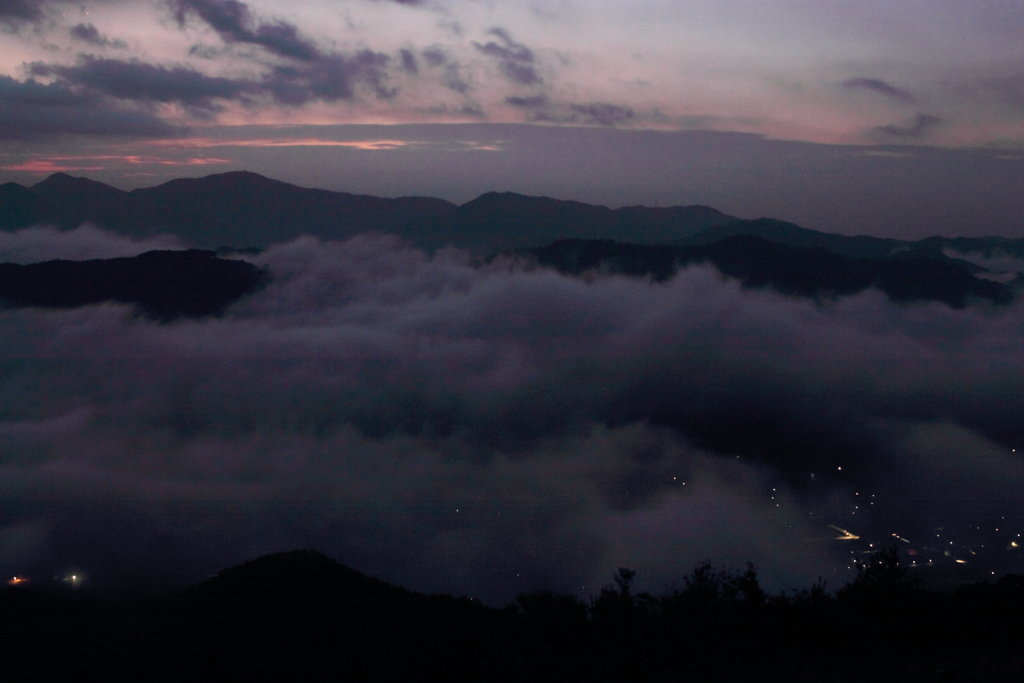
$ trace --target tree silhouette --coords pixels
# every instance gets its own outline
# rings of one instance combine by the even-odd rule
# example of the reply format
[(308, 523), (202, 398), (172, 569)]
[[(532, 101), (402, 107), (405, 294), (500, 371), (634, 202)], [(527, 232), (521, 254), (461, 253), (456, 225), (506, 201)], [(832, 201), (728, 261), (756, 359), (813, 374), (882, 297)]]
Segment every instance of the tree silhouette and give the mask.
[(867, 561), (857, 563), (857, 578), (850, 584), (839, 591), (839, 596), (847, 598), (890, 601), (906, 597), (917, 587), (918, 581), (916, 577), (908, 577), (908, 568), (900, 565), (898, 550), (895, 545), (890, 548), (883, 548), (872, 554)]

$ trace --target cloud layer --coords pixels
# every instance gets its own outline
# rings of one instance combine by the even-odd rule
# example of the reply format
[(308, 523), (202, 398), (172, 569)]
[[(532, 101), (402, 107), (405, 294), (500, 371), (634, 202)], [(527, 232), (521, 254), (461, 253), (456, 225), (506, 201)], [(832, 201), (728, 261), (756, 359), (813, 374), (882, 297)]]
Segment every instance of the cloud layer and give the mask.
[(161, 235), (145, 240), (131, 240), (99, 229), (94, 226), (84, 225), (73, 230), (61, 232), (52, 227), (34, 228), (16, 231), (0, 231), (0, 263), (28, 264), (57, 259), (72, 260), (76, 261), (136, 256), (147, 251), (185, 248), (175, 236)]
[[(681, 130), (694, 128), (757, 133), (780, 139), (862, 144), (888, 139), (948, 146), (1021, 144), (1019, 56), (1021, 9), (1011, 3), (958, 4), (912, 0), (896, 7), (873, 1), (851, 6), (822, 5), (801, 0), (665, 3), (566, 2), (540, 10), (526, 2), (479, 3), (459, 0), (336, 3), (316, 0), (289, 7), (270, 0), (150, 0), (136, 3), (112, 0), (84, 5), (60, 0), (6, 3), (0, 10), (0, 27), (9, 42), (0, 58), (0, 75), (24, 85), (55, 86), (98, 101), (94, 106), (111, 112), (153, 116), (169, 127), (192, 124), (364, 122), (368, 123), (496, 121)], [(35, 135), (116, 133), (114, 128), (75, 126), (71, 119), (42, 117)], [(0, 108), (0, 137), (26, 137), (26, 132)], [(105, 65), (105, 78), (93, 78), (98, 64)], [(163, 137), (171, 133), (152, 129), (144, 134)]]
[[(520, 591), (546, 587), (587, 595), (598, 591), (618, 566), (631, 566), (650, 590), (671, 585), (703, 558), (734, 564), (754, 560), (773, 589), (807, 585), (821, 574), (841, 581), (849, 557), (829, 543), (832, 523), (863, 533), (919, 535), (982, 513), (1024, 521), (1016, 489), (1024, 480), (1020, 449), (1022, 308), (953, 310), (941, 305), (898, 307), (874, 292), (827, 306), (742, 289), (707, 267), (689, 268), (664, 285), (615, 277), (583, 281), (502, 261), (480, 268), (459, 252), (442, 251), (431, 257), (387, 237), (365, 235), (340, 244), (306, 238), (276, 246), (254, 259), (274, 272), (275, 282), (219, 319), (160, 325), (132, 318), (126, 309), (108, 305), (70, 311), (1, 311), (4, 411), (0, 418), (0, 571), (27, 573), (75, 565), (106, 587), (139, 588), (180, 584), (263, 552), (313, 546), (363, 571), (418, 589), (463, 592), (500, 604)], [(47, 240), (58, 249), (112, 249), (112, 236), (80, 232)], [(856, 516), (858, 496), (873, 496), (886, 513)], [(1011, 557), (993, 570), (1019, 570)]]

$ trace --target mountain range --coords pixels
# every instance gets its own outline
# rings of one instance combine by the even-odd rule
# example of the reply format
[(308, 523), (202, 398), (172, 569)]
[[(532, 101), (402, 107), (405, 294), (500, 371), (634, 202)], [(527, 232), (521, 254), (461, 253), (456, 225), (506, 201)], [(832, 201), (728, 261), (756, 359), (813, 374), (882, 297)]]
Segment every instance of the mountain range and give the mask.
[(162, 233), (176, 234), (190, 245), (203, 248), (264, 246), (310, 233), (326, 239), (342, 239), (367, 230), (389, 231), (415, 219), (448, 213), (456, 206), (438, 198), (412, 197), (389, 199), (299, 187), (246, 172), (233, 172), (196, 179), (176, 179), (155, 187), (124, 191), (94, 181), (58, 173), (28, 188), (14, 183), (0, 184), (0, 229), (10, 230), (40, 224), (50, 224), (66, 230), (88, 223), (135, 238)]
[[(1024, 240), (1003, 237), (957, 238), (935, 236), (915, 241), (824, 233), (770, 218), (742, 220), (706, 206), (645, 207), (635, 206), (613, 209), (578, 202), (492, 191), (460, 206), (437, 198), (421, 197), (384, 198), (300, 187), (241, 170), (194, 179), (176, 179), (154, 187), (123, 191), (98, 182), (57, 172), (29, 188), (12, 182), (0, 185), (0, 229), (9, 231), (36, 225), (51, 225), (67, 230), (85, 223), (137, 238), (169, 232), (196, 248), (263, 247), (308, 233), (326, 239), (341, 239), (369, 230), (397, 233), (419, 247), (435, 248), (449, 244), (488, 253), (516, 249), (541, 247), (561, 239), (606, 239), (639, 244), (668, 244), (687, 246), (714, 243), (735, 235), (752, 235), (787, 246), (819, 247), (849, 258), (883, 258), (899, 254), (908, 257), (942, 259), (946, 252), (974, 253), (989, 259), (1001, 255), (1024, 260)], [(961, 261), (962, 266), (979, 272), (976, 265)]]
[[(440, 199), (421, 197), (383, 198), (303, 188), (248, 172), (232, 172), (195, 179), (177, 179), (158, 186), (126, 192), (95, 181), (58, 173), (28, 188), (14, 183), (0, 184), (0, 229), (9, 231), (41, 224), (70, 229), (86, 223), (136, 238), (171, 233), (191, 246), (253, 253), (266, 246), (308, 234), (324, 239), (343, 239), (369, 230), (396, 234), (415, 247), (432, 250), (449, 245), (467, 249), (479, 256), (504, 254), (571, 275), (606, 273), (666, 280), (680, 267), (706, 262), (749, 287), (770, 287), (785, 294), (822, 299), (850, 295), (875, 286), (895, 301), (936, 300), (958, 308), (981, 298), (996, 304), (1007, 304), (1024, 281), (1024, 239), (931, 237), (915, 241), (824, 233), (774, 219), (742, 220), (705, 206), (609, 208), (571, 201), (492, 191), (460, 206)], [(0, 271), (0, 299), (8, 306), (75, 306), (106, 300), (137, 304), (142, 313), (166, 321), (182, 316), (218, 315), (226, 305), (266, 283), (271, 275), (243, 262), (216, 258), (212, 252), (195, 250), (190, 256), (149, 255), (77, 265), (67, 261), (29, 267), (6, 264)], [(188, 285), (183, 274), (199, 279)]]
[(709, 263), (724, 275), (738, 280), (747, 288), (771, 288), (783, 294), (821, 300), (856, 294), (874, 286), (895, 302), (940, 301), (954, 308), (964, 308), (970, 301), (984, 299), (996, 304), (1008, 304), (1013, 299), (1015, 286), (1023, 279), (1019, 276), (1009, 284), (976, 277), (975, 273), (986, 270), (968, 262), (947, 257), (940, 252), (919, 257), (905, 257), (903, 251), (880, 259), (849, 258), (824, 248), (791, 246), (770, 241), (754, 235), (737, 234), (715, 242), (688, 246), (627, 244), (606, 240), (561, 240), (545, 247), (510, 252), (530, 264), (553, 268), (564, 274), (578, 276), (593, 273), (648, 277), (655, 281), (668, 280), (678, 269), (694, 264)]
[(449, 244), (488, 252), (542, 245), (559, 238), (578, 237), (610, 238), (649, 243), (667, 242), (735, 218), (705, 206), (660, 208), (630, 207), (615, 210), (576, 202), (523, 196), (512, 193), (488, 193), (460, 207), (440, 199), (424, 197), (382, 198), (298, 187), (248, 172), (233, 172), (196, 179), (177, 179), (155, 187), (124, 191), (94, 181), (58, 173), (28, 188), (15, 183), (0, 184), (0, 229), (9, 230), (44, 224), (67, 230), (86, 223), (138, 238), (160, 233), (175, 234), (192, 246), (203, 248), (264, 246), (310, 233), (324, 239), (342, 239), (367, 231), (394, 232), (410, 240), (417, 247), (436, 248)]

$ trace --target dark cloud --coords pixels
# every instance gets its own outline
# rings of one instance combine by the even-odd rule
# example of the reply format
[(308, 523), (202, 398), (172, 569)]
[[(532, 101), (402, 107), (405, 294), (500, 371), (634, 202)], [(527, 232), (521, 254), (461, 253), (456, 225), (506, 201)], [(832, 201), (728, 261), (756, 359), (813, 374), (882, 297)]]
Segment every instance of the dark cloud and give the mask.
[(586, 105), (570, 104), (570, 110), (581, 117), (584, 122), (593, 123), (604, 126), (612, 126), (632, 120), (636, 114), (631, 108), (607, 103), (591, 103)]
[(913, 122), (906, 126), (890, 125), (875, 128), (874, 132), (888, 137), (913, 139), (925, 137), (930, 129), (941, 122), (940, 118), (924, 113), (918, 113)]
[[(253, 260), (274, 272), (274, 282), (218, 319), (159, 326), (135, 319), (116, 305), (66, 311), (0, 311), (0, 391), (11, 398), (0, 413), (0, 533), (0, 569), (13, 574), (74, 562), (100, 581), (155, 575), (180, 584), (262, 552), (312, 546), (360, 569), (419, 590), (458, 591), (499, 603), (540, 586), (594, 595), (618, 565), (636, 568), (645, 588), (659, 591), (707, 557), (729, 564), (753, 560), (771, 589), (808, 585), (820, 574), (843, 581), (847, 549), (835, 550), (828, 523), (885, 540), (947, 526), (980, 499), (983, 513), (1024, 520), (1019, 495), (1024, 466), (1009, 449), (1021, 446), (1024, 368), (1018, 350), (1024, 307), (952, 310), (940, 304), (897, 306), (875, 291), (825, 305), (742, 288), (706, 267), (691, 267), (664, 284), (618, 277), (571, 278), (501, 260), (475, 267), (467, 255), (446, 249), (429, 256), (386, 237), (365, 235), (340, 244), (305, 238), (271, 248)], [(887, 512), (852, 514), (857, 493), (871, 495)], [(996, 571), (1020, 568), (1011, 555)]]
[(532, 51), (522, 43), (515, 42), (506, 30), (497, 27), (489, 30), (488, 34), (496, 37), (501, 43), (492, 41), (485, 44), (473, 43), (480, 52), (497, 60), (502, 73), (510, 80), (521, 85), (533, 85), (542, 81), (534, 65), (535, 59)]
[(842, 82), (843, 87), (849, 89), (868, 90), (902, 102), (909, 103), (914, 102), (915, 98), (909, 91), (892, 85), (880, 79), (866, 78), (852, 78)]
[(205, 59), (214, 59), (223, 53), (224, 49), (202, 44), (195, 44), (189, 48), (189, 55), (199, 57)]
[(442, 80), (443, 85), (453, 91), (462, 94), (466, 94), (471, 88), (470, 84), (462, 77), (457, 65), (453, 64), (446, 64), (444, 74)]
[(41, 8), (43, 3), (36, 0), (2, 0), (0, 3), (0, 22), (6, 23), (10, 25), (15, 25), (22, 22), (36, 21), (41, 18), (42, 14)]
[(414, 54), (409, 49), (400, 49), (400, 58), (403, 70), (411, 74), (417, 74), (419, 70), (418, 62)]
[(127, 44), (123, 41), (118, 39), (111, 40), (101, 34), (95, 26), (91, 24), (78, 24), (68, 31), (72, 37), (76, 39), (98, 47), (105, 47), (126, 48)]
[[(274, 66), (262, 82), (260, 89), (269, 94), (279, 103), (297, 106), (314, 100), (331, 101), (354, 98), (356, 85), (369, 86), (378, 98), (386, 99), (395, 96), (397, 89), (387, 86), (387, 68), (392, 60), (390, 56), (369, 50), (362, 50), (352, 54), (322, 52), (292, 24), (282, 21), (260, 23), (246, 4), (235, 0), (174, 0), (173, 5), (178, 22), (183, 24), (189, 15), (194, 14), (214, 28), (225, 42), (255, 44), (278, 56), (290, 59), (291, 63)], [(401, 66), (411, 73), (415, 73), (416, 63), (411, 51), (401, 50), (400, 57)]]
[(548, 98), (542, 94), (524, 97), (514, 96), (507, 97), (505, 100), (506, 103), (517, 107), (528, 108), (533, 108), (543, 106), (548, 103)]
[(444, 64), (448, 61), (448, 57), (444, 51), (437, 47), (432, 47), (424, 50), (422, 54), (424, 59), (428, 65), (436, 67)]
[[(22, 24), (38, 22), (48, 15), (58, 11), (64, 6), (83, 7), (82, 3), (77, 0), (0, 0), (0, 24), (6, 25), (9, 29), (17, 30)], [(124, 0), (93, 0), (93, 4), (111, 4)], [(47, 11), (52, 7), (52, 12)]]
[(323, 56), (312, 41), (302, 35), (294, 24), (282, 21), (267, 23), (258, 22), (246, 4), (235, 0), (173, 0), (172, 6), (179, 24), (183, 24), (189, 14), (195, 14), (212, 27), (228, 43), (245, 43), (258, 45), (279, 56), (304, 61), (314, 60)]
[(176, 18), (180, 25), (184, 25), (189, 14), (194, 12), (229, 42), (250, 40), (253, 35), (249, 27), (255, 22), (247, 4), (233, 0), (173, 0), (172, 5)]
[(318, 50), (309, 42), (300, 36), (296, 26), (282, 22), (271, 24), (261, 24), (257, 29), (251, 42), (261, 45), (272, 52), (281, 56), (302, 60), (309, 60), (316, 59), (321, 56)]
[(458, 63), (453, 60), (440, 47), (429, 47), (422, 52), (422, 57), (428, 66), (436, 68), (443, 68), (442, 83), (445, 87), (461, 94), (466, 94), (470, 89), (469, 83), (462, 77)]
[(185, 105), (207, 109), (216, 109), (215, 99), (234, 99), (246, 93), (254, 93), (260, 86), (249, 81), (207, 76), (192, 69), (181, 67), (170, 68), (134, 61), (104, 59), (88, 56), (81, 58), (76, 66), (56, 66), (37, 63), (29, 66), (33, 75), (56, 76), (71, 84), (82, 86), (119, 99), (140, 102), (178, 102)]
[(85, 93), (69, 88), (67, 83), (42, 84), (32, 80), (22, 82), (0, 75), (0, 138), (9, 139), (33, 138), (68, 133), (73, 134), (164, 137), (176, 135), (176, 129), (148, 112), (135, 110), (110, 101), (94, 93)]
[(208, 76), (188, 67), (166, 67), (132, 60), (128, 61), (83, 56), (74, 67), (36, 63), (29, 65), (29, 72), (35, 76), (58, 77), (65, 87), (85, 88), (94, 93), (136, 103), (175, 102), (191, 108), (194, 115), (220, 110), (220, 100), (235, 100), (252, 105), (259, 97), (268, 96), (282, 104), (297, 106), (316, 100), (335, 101), (354, 97), (357, 84), (370, 87), (378, 98), (391, 98), (397, 90), (387, 87), (387, 68), (391, 58), (383, 54), (365, 50), (351, 55), (331, 54), (322, 56), (315, 61), (276, 66), (260, 80), (236, 79)]
[(300, 66), (285, 66), (275, 67), (269, 76), (264, 79), (262, 85), (278, 102), (291, 105), (301, 105), (313, 100), (335, 101), (354, 97), (356, 84), (367, 85), (372, 88), (377, 97), (386, 99), (395, 95), (397, 91), (387, 86), (387, 73), (386, 68), (390, 61), (390, 56), (365, 50), (351, 55), (333, 54)]

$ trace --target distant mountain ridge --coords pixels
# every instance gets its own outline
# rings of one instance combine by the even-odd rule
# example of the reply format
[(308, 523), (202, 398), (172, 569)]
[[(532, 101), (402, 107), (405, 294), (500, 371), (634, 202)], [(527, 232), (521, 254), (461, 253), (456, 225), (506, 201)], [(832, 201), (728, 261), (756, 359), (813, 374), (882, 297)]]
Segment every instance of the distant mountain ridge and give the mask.
[(303, 188), (242, 170), (195, 179), (176, 179), (158, 186), (125, 192), (95, 181), (57, 173), (29, 188), (13, 183), (0, 184), (0, 229), (12, 230), (46, 223), (67, 230), (86, 223), (138, 238), (166, 232), (180, 236), (186, 243), (203, 248), (265, 246), (309, 233), (325, 239), (343, 239), (365, 231), (395, 232), (419, 247), (436, 248), (447, 245), (487, 251), (539, 246), (560, 239), (575, 237), (605, 238), (646, 243), (668, 242), (735, 218), (704, 206), (655, 208), (637, 206), (613, 209), (576, 202), (492, 191), (462, 206), (430, 197), (383, 198)]
[(195, 179), (176, 179), (155, 187), (124, 191), (94, 181), (58, 173), (29, 188), (11, 182), (0, 186), (0, 229), (12, 230), (39, 224), (51, 224), (65, 230), (87, 223), (138, 238), (160, 233), (173, 233), (194, 246), (206, 248), (264, 246), (310, 233), (326, 239), (341, 239), (370, 230), (390, 231), (415, 218), (450, 212), (455, 205), (440, 199), (424, 197), (383, 198), (303, 188), (242, 170)]
[(755, 236), (776, 243), (794, 247), (821, 248), (851, 259), (909, 258), (953, 262), (972, 273), (985, 272), (985, 268), (965, 259), (949, 256), (946, 251), (962, 254), (976, 253), (987, 258), (1000, 253), (1024, 260), (1024, 239), (1011, 239), (999, 237), (951, 238), (936, 236), (914, 241), (866, 236), (850, 236), (810, 230), (791, 223), (769, 218), (760, 218), (755, 220), (739, 220), (715, 225), (687, 237), (674, 241), (674, 245), (689, 246), (712, 244), (739, 235)]
[(527, 196), (510, 192), (488, 192), (446, 214), (422, 217), (402, 227), (399, 233), (421, 246), (436, 248), (448, 244), (489, 252), (543, 245), (555, 240), (576, 238), (607, 239), (644, 244), (666, 243), (738, 219), (706, 206), (678, 206), (663, 208), (636, 206), (614, 209), (573, 201)]
[(541, 247), (565, 239), (605, 239), (623, 243), (686, 246), (708, 245), (745, 234), (790, 247), (820, 248), (849, 259), (911, 259), (952, 263), (975, 275), (986, 269), (962, 256), (975, 254), (975, 260), (1004, 259), (1011, 263), (1010, 273), (1024, 269), (1024, 240), (1001, 237), (955, 238), (935, 236), (916, 241), (825, 233), (775, 219), (742, 220), (706, 206), (677, 206), (664, 208), (636, 206), (614, 209), (575, 201), (527, 196), (510, 192), (488, 192), (460, 206), (434, 197), (403, 197), (391, 199), (299, 187), (249, 172), (242, 171), (168, 181), (158, 186), (125, 192), (95, 181), (57, 173), (28, 188), (14, 183), (0, 184), (0, 230), (12, 230), (46, 223), (65, 230), (86, 223), (138, 238), (163, 233), (176, 235), (189, 245), (202, 248), (237, 247), (263, 247), (308, 233), (324, 239), (344, 239), (369, 230), (397, 234), (414, 246), (431, 250), (452, 244), (482, 256), (503, 251)]
[(940, 253), (938, 258), (905, 257), (899, 252), (884, 258), (849, 258), (821, 247), (790, 246), (747, 234), (737, 234), (715, 242), (687, 246), (626, 244), (608, 240), (563, 240), (541, 248), (514, 251), (507, 254), (538, 266), (553, 268), (564, 274), (578, 276), (594, 273), (650, 278), (655, 281), (669, 280), (681, 267), (708, 262), (724, 275), (737, 279), (747, 288), (771, 288), (784, 294), (823, 300), (856, 294), (872, 287), (879, 289), (895, 302), (940, 301), (954, 308), (963, 308), (973, 300), (985, 300), (998, 305), (1009, 304), (1014, 298), (1014, 288), (1004, 283), (975, 277), (971, 270)]

